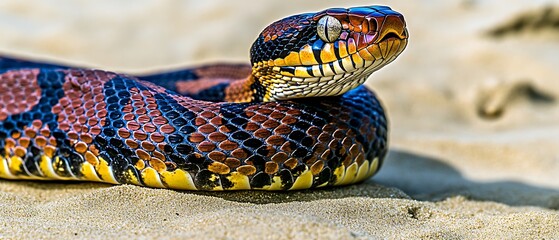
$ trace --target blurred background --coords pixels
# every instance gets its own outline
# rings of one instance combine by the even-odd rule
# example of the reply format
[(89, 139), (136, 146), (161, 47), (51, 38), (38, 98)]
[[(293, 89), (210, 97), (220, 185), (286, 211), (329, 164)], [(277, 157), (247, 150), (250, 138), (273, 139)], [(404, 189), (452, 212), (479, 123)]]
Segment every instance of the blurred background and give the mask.
[(492, 200), (512, 204), (559, 208), (559, 97), (559, 1), (541, 0), (469, 0), (451, 1), (435, 0), (413, 1), (298, 1), (292, 0), (238, 1), (75, 0), (5, 1), (0, 2), (0, 52), (14, 56), (124, 72), (141, 73), (219, 61), (248, 62), (250, 45), (263, 28), (271, 22), (293, 14), (319, 11), (325, 8), (379, 4), (388, 5), (405, 15), (411, 37), (407, 50), (393, 63), (372, 76), (366, 84), (377, 92), (387, 108), (391, 125), (391, 151), (385, 165), (373, 182), (402, 189), (416, 198), (429, 200), (459, 194), (482, 200)]

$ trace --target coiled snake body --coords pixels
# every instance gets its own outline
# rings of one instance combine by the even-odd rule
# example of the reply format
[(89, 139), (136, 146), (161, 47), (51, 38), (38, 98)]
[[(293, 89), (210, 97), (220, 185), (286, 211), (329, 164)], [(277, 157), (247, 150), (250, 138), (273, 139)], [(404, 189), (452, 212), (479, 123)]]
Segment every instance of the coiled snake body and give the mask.
[(218, 64), (146, 76), (133, 76), (97, 70), (90, 70), (0, 57), (0, 178), (11, 179), (88, 180), (117, 184), (126, 183), (152, 187), (191, 190), (237, 190), (241, 189), (290, 190), (349, 184), (361, 181), (373, 175), (378, 169), (387, 151), (387, 123), (382, 107), (373, 93), (361, 85), (371, 73), (392, 61), (402, 52), (407, 43), (407, 32), (403, 16), (387, 7), (373, 6), (344, 9), (338, 8), (292, 16), (273, 23), (260, 34), (251, 49), (251, 65)]

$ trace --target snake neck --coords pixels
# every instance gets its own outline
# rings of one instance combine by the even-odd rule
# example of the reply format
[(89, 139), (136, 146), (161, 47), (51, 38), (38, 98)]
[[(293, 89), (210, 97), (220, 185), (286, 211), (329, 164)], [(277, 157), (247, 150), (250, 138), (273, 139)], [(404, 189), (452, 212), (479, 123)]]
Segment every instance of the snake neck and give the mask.
[(235, 102), (239, 103), (246, 102), (262, 102), (267, 101), (266, 98), (267, 92), (266, 87), (262, 85), (258, 78), (253, 73), (244, 79), (231, 82), (229, 86), (225, 90), (225, 101), (230, 102)]

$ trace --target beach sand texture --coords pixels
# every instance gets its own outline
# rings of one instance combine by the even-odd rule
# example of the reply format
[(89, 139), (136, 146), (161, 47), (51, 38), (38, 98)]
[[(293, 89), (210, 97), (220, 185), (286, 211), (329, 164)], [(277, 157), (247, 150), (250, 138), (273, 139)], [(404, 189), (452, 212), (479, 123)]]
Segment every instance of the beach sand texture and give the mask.
[[(387, 109), (391, 127), (390, 140), (391, 150), (379, 174), (362, 184), (341, 188), (283, 193), (267, 192), (200, 193), (92, 183), (33, 182), (0, 180), (0, 239), (134, 238), (239, 239), (363, 239), (377, 238), (508, 239), (559, 238), (559, 1), (477, 0), (445, 1), (441, 0), (409, 1), (376, 1), (405, 14), (411, 38), (407, 50), (393, 63), (373, 75), (366, 83), (379, 95)], [(164, 1), (130, 0), (71, 1), (53, 0), (38, 1), (21, 0), (17, 1), (0, 1), (0, 53), (117, 71), (140, 73), (219, 61), (247, 62), (250, 44), (266, 25), (285, 16), (332, 7), (370, 5), (370, 1), (257, 1)]]

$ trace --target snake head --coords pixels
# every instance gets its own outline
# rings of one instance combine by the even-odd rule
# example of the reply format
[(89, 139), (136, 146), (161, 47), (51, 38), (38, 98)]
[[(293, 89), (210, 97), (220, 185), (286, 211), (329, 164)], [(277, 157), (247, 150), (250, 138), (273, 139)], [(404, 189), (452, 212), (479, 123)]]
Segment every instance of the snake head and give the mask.
[(351, 8), (334, 8), (315, 13), (308, 13), (291, 16), (275, 22), (264, 29), (251, 48), (252, 75), (257, 86), (252, 88), (262, 101), (271, 101), (307, 97), (332, 96), (340, 95), (364, 83), (370, 74), (391, 62), (403, 51), (407, 44), (408, 34), (405, 21), (401, 14), (385, 6), (368, 6)]

